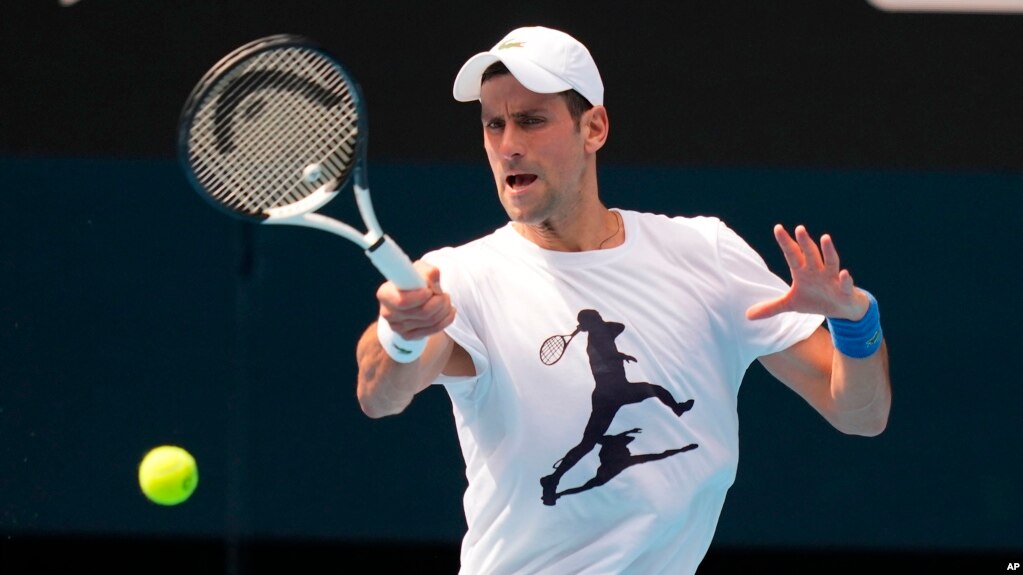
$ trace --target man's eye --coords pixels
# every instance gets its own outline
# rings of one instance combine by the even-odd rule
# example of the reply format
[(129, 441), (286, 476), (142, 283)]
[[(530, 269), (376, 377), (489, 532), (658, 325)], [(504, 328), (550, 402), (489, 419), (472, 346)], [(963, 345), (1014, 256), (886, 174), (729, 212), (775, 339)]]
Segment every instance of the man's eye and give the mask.
[(498, 121), (491, 121), (486, 123), (485, 124), (485, 128), (489, 130), (502, 129), (505, 123)]

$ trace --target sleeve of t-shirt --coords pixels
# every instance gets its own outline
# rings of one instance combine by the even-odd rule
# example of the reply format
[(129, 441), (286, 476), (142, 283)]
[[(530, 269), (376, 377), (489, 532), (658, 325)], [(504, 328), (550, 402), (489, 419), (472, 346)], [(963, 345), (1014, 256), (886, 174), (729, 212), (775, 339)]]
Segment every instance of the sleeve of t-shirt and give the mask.
[(788, 283), (769, 269), (761, 256), (744, 240), (724, 223), (719, 221), (717, 232), (718, 255), (731, 296), (733, 321), (742, 359), (750, 363), (759, 357), (783, 350), (809, 337), (824, 322), (824, 316), (794, 312), (786, 312), (764, 319), (750, 320), (745, 317), (746, 310), (755, 303), (777, 298), (789, 290)]
[(476, 376), (450, 376), (441, 374), (433, 384), (464, 387), (471, 386), (489, 372), (489, 361), (485, 345), (480, 336), (481, 331), (475, 326), (480, 319), (478, 300), (475, 296), (472, 282), (460, 262), (455, 250), (451, 248), (444, 248), (423, 255), (423, 260), (438, 268), (441, 274), (441, 289), (450, 295), (452, 302), (456, 309), (454, 322), (444, 330), (453, 341), (467, 351), (473, 361), (476, 372)]

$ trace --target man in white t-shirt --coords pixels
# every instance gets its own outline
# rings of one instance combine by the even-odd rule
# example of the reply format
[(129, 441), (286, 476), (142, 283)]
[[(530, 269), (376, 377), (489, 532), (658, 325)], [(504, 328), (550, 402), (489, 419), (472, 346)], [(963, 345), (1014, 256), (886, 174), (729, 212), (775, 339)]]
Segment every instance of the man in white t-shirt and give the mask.
[(377, 291), (380, 319), (366, 330), (357, 346), (359, 402), (367, 416), (381, 417), (402, 412), (417, 394), (432, 385), (443, 385), (451, 399), (468, 481), (464, 502), (468, 530), (461, 549), (462, 574), (693, 574), (708, 549), (738, 462), (737, 395), (745, 371), (754, 360), (802, 397), (832, 425), (844, 433), (873, 436), (885, 430), (891, 403), (887, 358), (876, 301), (842, 269), (832, 239), (823, 235), (817, 243), (801, 225), (791, 235), (779, 225), (774, 232), (791, 271), (791, 286), (768, 270), (761, 257), (718, 218), (682, 218), (605, 207), (598, 194), (596, 156), (607, 138), (609, 125), (600, 76), (587, 48), (566, 33), (540, 26), (515, 29), (490, 50), (469, 58), (454, 82), (455, 99), (480, 102), (484, 144), (509, 223), (472, 243), (432, 251), (416, 264), (430, 287), (402, 292), (386, 281)]

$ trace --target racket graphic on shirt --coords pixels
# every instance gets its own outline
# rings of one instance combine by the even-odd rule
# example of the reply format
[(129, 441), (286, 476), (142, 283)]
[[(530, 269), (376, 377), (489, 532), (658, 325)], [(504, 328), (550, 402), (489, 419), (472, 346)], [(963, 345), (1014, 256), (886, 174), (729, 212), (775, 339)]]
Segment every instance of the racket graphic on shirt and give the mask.
[[(368, 132), (366, 108), (358, 85), (338, 60), (308, 39), (290, 34), (264, 37), (237, 48), (211, 67), (195, 86), (182, 111), (178, 134), (179, 156), (191, 184), (200, 195), (229, 216), (256, 223), (304, 226), (334, 233), (358, 245), (382, 275), (401, 289), (425, 288), (425, 283), (401, 248), (383, 232), (373, 209), (367, 177), (366, 154)], [(350, 180), (365, 232), (315, 211), (334, 199)], [(395, 342), (400, 352), (410, 349), (400, 337)]]
[(569, 343), (580, 330), (578, 328), (570, 334), (566, 335), (555, 335), (548, 338), (542, 343), (539, 352), (541, 362), (547, 365), (552, 365), (558, 362), (562, 357)]

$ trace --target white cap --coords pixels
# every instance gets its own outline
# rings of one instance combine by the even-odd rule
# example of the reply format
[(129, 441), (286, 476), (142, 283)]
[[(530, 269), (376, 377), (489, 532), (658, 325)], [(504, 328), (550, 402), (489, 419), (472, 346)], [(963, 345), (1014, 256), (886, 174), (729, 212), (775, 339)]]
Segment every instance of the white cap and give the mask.
[(573, 89), (594, 105), (602, 105), (604, 89), (597, 67), (588, 50), (583, 44), (566, 33), (548, 28), (536, 26), (519, 28), (511, 32), (487, 52), (476, 54), (463, 65), (455, 80), (453, 92), (455, 99), (464, 102), (474, 101), (480, 99), (481, 77), (487, 67), (498, 61), (503, 62), (515, 78), (526, 88), (537, 93), (556, 93)]

